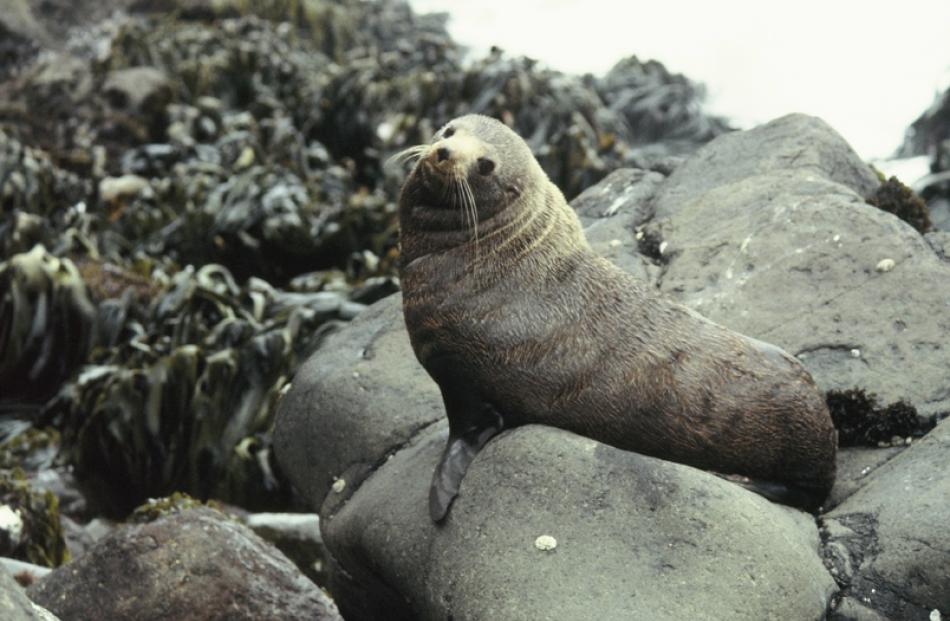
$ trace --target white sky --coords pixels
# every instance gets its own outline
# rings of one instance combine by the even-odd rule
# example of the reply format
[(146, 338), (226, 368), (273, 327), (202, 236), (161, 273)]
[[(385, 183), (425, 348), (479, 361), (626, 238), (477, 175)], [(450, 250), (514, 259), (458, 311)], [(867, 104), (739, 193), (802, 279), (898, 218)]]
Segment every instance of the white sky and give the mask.
[(901, 142), (905, 128), (931, 104), (935, 95), (950, 83), (950, 0), (910, 0), (882, 3), (865, 0), (802, 0), (781, 2), (728, 0), (710, 1), (654, 0), (650, 2), (595, 0), (409, 0), (416, 12), (447, 11), (452, 15), (448, 28), (454, 38), (480, 56), (494, 43), (512, 55), (527, 55), (563, 72), (603, 74), (620, 58), (634, 54), (643, 60), (655, 58), (672, 70), (707, 84), (707, 110), (730, 117), (744, 128), (795, 111), (820, 116), (838, 130), (864, 158), (889, 157)]

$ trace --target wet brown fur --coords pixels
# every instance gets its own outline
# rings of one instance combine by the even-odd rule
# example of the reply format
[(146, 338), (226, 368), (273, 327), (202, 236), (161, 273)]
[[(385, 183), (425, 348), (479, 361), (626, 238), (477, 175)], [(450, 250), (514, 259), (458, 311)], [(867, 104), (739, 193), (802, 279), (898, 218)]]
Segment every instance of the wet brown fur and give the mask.
[[(617, 447), (716, 471), (797, 486), (809, 492), (805, 508), (814, 509), (828, 495), (835, 476), (836, 435), (824, 400), (810, 376), (797, 360), (776, 347), (733, 332), (672, 301), (594, 253), (584, 238), (580, 223), (560, 192), (548, 179), (521, 138), (496, 120), (472, 115), (448, 123), (456, 134), (447, 139), (439, 132), (406, 181), (400, 198), (401, 274), (405, 320), (416, 356), (438, 381), (446, 364), (476, 395), (503, 415), (505, 428), (533, 422), (560, 427)], [(470, 170), (468, 176), (478, 208), (478, 257), (471, 227), (450, 193), (443, 199), (436, 190), (441, 180), (434, 152), (464, 134), (474, 136), (496, 167), (488, 179)]]

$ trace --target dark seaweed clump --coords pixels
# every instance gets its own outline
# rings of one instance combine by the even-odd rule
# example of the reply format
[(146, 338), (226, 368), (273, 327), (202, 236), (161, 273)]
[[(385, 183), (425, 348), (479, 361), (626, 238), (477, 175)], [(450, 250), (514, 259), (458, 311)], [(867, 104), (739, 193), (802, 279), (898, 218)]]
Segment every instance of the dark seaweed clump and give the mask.
[(873, 196), (868, 199), (868, 203), (892, 214), (911, 225), (920, 233), (927, 233), (932, 227), (929, 213), (926, 203), (910, 188), (893, 176), (881, 184)]
[(902, 401), (885, 406), (881, 406), (874, 395), (859, 389), (850, 389), (842, 391), (834, 390), (827, 392), (826, 399), (834, 425), (839, 433), (839, 446), (876, 446), (880, 443), (890, 443), (894, 437), (904, 438), (923, 435), (928, 429), (923, 426), (914, 407)]
[[(47, 567), (56, 567), (69, 560), (70, 556), (66, 546), (60, 519), (59, 504), (56, 496), (49, 492), (42, 492), (32, 489), (23, 471), (18, 468), (10, 470), (0, 470), (0, 509), (8, 514), (4, 516), (5, 528), (0, 530), (0, 556), (19, 559)], [(11, 521), (17, 524), (13, 527), (8, 526)]]
[[(397, 290), (396, 196), (402, 172), (383, 166), (391, 154), (429, 139), (442, 122), (474, 111), (499, 118), (525, 136), (545, 170), (570, 198), (622, 165), (644, 165), (686, 152), (730, 129), (724, 121), (701, 111), (703, 88), (657, 62), (628, 57), (603, 76), (569, 76), (497, 50), (472, 62), (446, 33), (444, 16), (418, 16), (399, 0), (377, 2), (293, 0), (117, 0), (58, 4), (63, 16), (33, 15), (48, 38), (20, 32), (0, 58), (0, 444), (35, 429), (49, 429), (41, 460), (27, 458), (24, 441), (0, 455), (2, 464), (44, 464), (77, 473), (92, 513), (123, 517), (149, 498), (184, 492), (203, 502), (212, 497), (253, 510), (286, 508), (294, 499), (273, 460), (270, 435), (277, 403), (297, 368), (328, 334), (374, 301)], [(60, 39), (63, 45), (37, 53), (49, 39)], [(71, 22), (83, 27), (60, 33)]]

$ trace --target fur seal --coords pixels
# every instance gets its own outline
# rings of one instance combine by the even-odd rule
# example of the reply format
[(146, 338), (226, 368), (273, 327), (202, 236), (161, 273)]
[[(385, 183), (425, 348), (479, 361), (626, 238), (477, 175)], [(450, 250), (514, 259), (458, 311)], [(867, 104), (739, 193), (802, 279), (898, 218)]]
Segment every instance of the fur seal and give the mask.
[(437, 523), (444, 518), (472, 459), (490, 438), (504, 429), (530, 423), (553, 425), (623, 449), (744, 478), (744, 485), (773, 500), (815, 511), (831, 489), (835, 473), (836, 433), (822, 395), (802, 364), (779, 348), (733, 332), (672, 301), (593, 252), (586, 241), (579, 220), (518, 135), (495, 119), (473, 114), (455, 119), (438, 131), (430, 143), (408, 149), (404, 155), (418, 159), (402, 187), (399, 204), (401, 256), (400, 265), (404, 317), (416, 357), (440, 387), (449, 423), (449, 441), (433, 475), (429, 501), (430, 516)]

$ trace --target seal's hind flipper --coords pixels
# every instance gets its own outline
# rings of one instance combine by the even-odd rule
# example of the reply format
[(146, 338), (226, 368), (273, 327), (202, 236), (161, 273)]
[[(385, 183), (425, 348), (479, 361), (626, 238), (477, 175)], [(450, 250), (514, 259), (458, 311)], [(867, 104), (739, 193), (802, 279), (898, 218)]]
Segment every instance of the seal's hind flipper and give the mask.
[(728, 475), (723, 477), (738, 484), (748, 490), (756, 493), (771, 501), (801, 509), (813, 513), (819, 510), (822, 502), (827, 495), (827, 490), (822, 494), (816, 489), (812, 489), (805, 486), (769, 481), (752, 479)]

